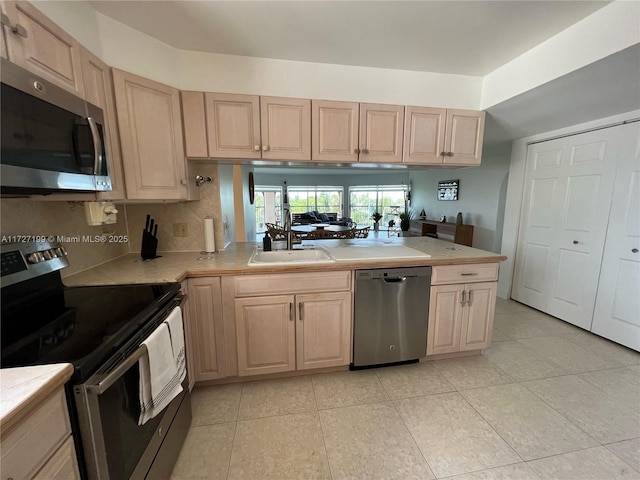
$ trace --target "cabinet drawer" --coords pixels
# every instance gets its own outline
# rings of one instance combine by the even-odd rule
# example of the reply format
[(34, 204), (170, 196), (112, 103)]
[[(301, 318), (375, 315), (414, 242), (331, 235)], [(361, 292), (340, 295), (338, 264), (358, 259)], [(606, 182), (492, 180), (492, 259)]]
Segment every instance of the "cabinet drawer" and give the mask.
[(73, 439), (70, 435), (63, 444), (47, 462), (36, 475), (33, 480), (80, 480), (80, 476)]
[(486, 263), (484, 264), (454, 265), (452, 266), (434, 266), (432, 272), (431, 285), (466, 283), (493, 281), (497, 281), (498, 277), (499, 263)]
[(240, 276), (234, 277), (235, 289), (235, 297), (265, 295), (289, 294), (302, 293), (314, 293), (332, 291), (347, 291), (351, 289), (351, 271), (333, 271), (331, 272), (321, 272), (278, 274)]
[(1, 460), (3, 478), (31, 478), (44, 464), (71, 434), (70, 426), (64, 391), (60, 390), (5, 439), (1, 442), (2, 451)]

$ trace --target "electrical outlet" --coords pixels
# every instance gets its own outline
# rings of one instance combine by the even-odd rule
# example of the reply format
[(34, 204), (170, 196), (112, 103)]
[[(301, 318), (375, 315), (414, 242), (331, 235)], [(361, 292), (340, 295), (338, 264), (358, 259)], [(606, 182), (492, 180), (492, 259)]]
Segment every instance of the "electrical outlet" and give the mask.
[(188, 224), (186, 223), (173, 223), (173, 236), (176, 237), (187, 237), (188, 235)]

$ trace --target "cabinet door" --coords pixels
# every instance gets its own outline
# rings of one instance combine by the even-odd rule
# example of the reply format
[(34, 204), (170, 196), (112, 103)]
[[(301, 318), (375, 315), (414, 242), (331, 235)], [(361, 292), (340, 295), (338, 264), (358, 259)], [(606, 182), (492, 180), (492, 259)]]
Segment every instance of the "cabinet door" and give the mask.
[(205, 93), (207, 124), (207, 133), (209, 149), (209, 156), (217, 158), (238, 158), (257, 159), (261, 158), (259, 96), (213, 93)]
[(242, 298), (235, 300), (236, 327), (238, 362), (238, 375), (242, 376), (290, 371), (295, 370), (295, 326), (294, 295), (280, 295), (278, 296)]
[(358, 162), (358, 146), (359, 104), (351, 102), (312, 100), (312, 160), (317, 161), (346, 162)]
[(185, 155), (190, 158), (208, 158), (207, 131), (204, 92), (180, 91), (181, 101), (185, 150)]
[(111, 180), (112, 188), (111, 192), (101, 192), (97, 194), (98, 200), (121, 200), (125, 198), (125, 190), (119, 137), (117, 125), (113, 89), (109, 67), (97, 57), (82, 47), (81, 56), (84, 88), (86, 101), (102, 108), (104, 114), (108, 169)]
[(56, 452), (49, 458), (47, 462), (38, 472), (33, 478), (33, 480), (80, 480), (80, 475), (73, 438), (69, 436)]
[(446, 109), (407, 106), (405, 113), (405, 119), (403, 159), (404, 163), (413, 164), (442, 164), (445, 138)]
[(447, 110), (445, 148), (444, 164), (451, 165), (480, 165), (482, 152), (485, 113), (471, 110)]
[(464, 285), (443, 285), (431, 287), (430, 294), (429, 319), (427, 341), (427, 356), (438, 354), (455, 352), (459, 351), (460, 343), (460, 335), (463, 311), (462, 294), (464, 290)]
[(127, 193), (128, 199), (143, 200), (162, 200), (187, 199), (187, 192), (179, 94), (177, 89), (122, 71), (113, 69), (114, 87)]
[(497, 282), (482, 283), (470, 284), (465, 285), (466, 295), (466, 306), (464, 310), (461, 328), (460, 345), (460, 351), (485, 349), (490, 345), (493, 326)]
[[(4, 26), (5, 37), (9, 60), (65, 89), (83, 97), (84, 93), (82, 77), (80, 54), (80, 44), (63, 30), (30, 4), (24, 1), (3, 1), (2, 8), (12, 26)], [(15, 33), (11, 27), (17, 27)]]
[(270, 97), (260, 97), (261, 132), (262, 144), (262, 158), (278, 160), (311, 160), (311, 101), (306, 99)]
[(188, 302), (189, 308), (188, 327), (184, 328), (187, 339), (187, 351), (191, 350), (191, 356), (187, 354), (187, 359), (192, 359), (192, 369), (190, 373), (195, 381), (210, 380), (225, 377), (224, 330), (222, 312), (222, 303), (220, 277), (214, 278), (194, 278), (188, 280), (189, 296)]
[(366, 163), (402, 163), (403, 126), (404, 112), (404, 106), (373, 104), (360, 104), (360, 117), (359, 136), (360, 154), (359, 161)]
[(351, 292), (338, 292), (303, 295), (296, 296), (297, 324), (296, 328), (297, 366), (298, 370), (347, 365), (351, 362)]

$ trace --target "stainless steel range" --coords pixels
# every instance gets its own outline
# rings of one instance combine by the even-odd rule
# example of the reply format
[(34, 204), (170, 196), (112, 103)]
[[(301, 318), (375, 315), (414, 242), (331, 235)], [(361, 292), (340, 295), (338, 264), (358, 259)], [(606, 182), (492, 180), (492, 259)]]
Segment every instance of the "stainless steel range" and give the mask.
[(183, 381), (183, 391), (160, 414), (141, 426), (137, 424), (140, 410), (139, 389), (139, 359), (147, 353), (142, 343), (184, 299), (177, 283), (73, 287), (65, 287), (61, 279), (60, 270), (69, 265), (66, 252), (60, 245), (48, 241), (1, 245), (2, 270), (1, 283), (2, 316), (1, 321), (2, 368), (57, 363), (73, 363), (75, 371), (65, 389), (82, 478), (90, 479), (165, 478), (169, 476), (191, 421), (191, 411), (187, 380)]

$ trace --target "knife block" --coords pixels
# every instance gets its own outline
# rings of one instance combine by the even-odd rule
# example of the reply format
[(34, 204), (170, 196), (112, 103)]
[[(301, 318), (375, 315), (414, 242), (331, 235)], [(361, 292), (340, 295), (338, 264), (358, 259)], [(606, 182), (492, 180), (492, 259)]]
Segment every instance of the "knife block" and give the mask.
[(143, 260), (148, 260), (152, 259), (157, 258), (156, 251), (157, 253), (157, 246), (158, 242), (157, 238), (147, 231), (143, 230), (142, 240), (141, 245), (141, 256)]

